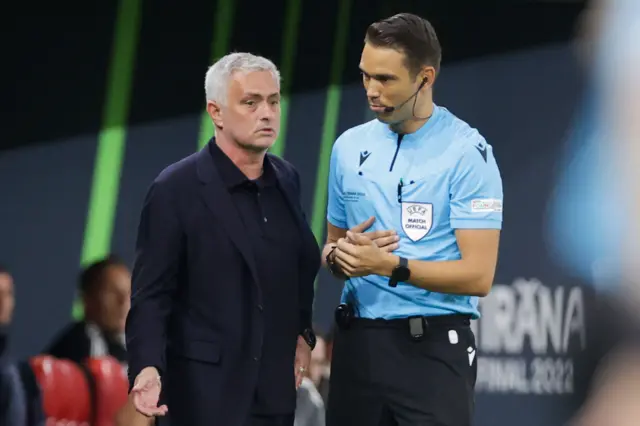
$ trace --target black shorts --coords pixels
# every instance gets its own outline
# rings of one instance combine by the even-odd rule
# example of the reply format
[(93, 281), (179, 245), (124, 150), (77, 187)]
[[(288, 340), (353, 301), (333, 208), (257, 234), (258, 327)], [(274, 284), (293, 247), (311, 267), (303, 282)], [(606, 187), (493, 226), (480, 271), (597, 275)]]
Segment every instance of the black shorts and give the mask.
[(409, 328), (409, 320), (377, 320), (355, 319), (348, 328), (338, 330), (334, 340), (327, 418), (327, 426), (471, 426), (474, 408), (474, 390), (477, 372), (476, 348), (474, 335), (469, 326), (469, 317), (452, 315), (425, 319), (429, 324), (424, 327), (424, 336), (419, 339), (412, 337)]

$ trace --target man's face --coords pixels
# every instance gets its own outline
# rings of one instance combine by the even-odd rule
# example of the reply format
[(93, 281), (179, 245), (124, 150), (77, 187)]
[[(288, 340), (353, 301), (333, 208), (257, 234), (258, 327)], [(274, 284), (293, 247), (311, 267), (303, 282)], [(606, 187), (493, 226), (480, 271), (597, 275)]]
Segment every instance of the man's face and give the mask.
[(412, 118), (414, 99), (392, 112), (385, 112), (384, 108), (400, 105), (413, 95), (418, 88), (422, 79), (422, 75), (413, 76), (405, 64), (405, 53), (390, 48), (378, 47), (365, 43), (360, 62), (360, 69), (362, 73), (364, 86), (370, 107), (380, 121), (390, 124), (400, 122)]
[(0, 325), (7, 325), (11, 322), (15, 304), (14, 289), (12, 276), (7, 273), (0, 273)]
[(233, 74), (229, 85), (226, 106), (217, 106), (210, 102), (208, 106), (209, 111), (218, 126), (243, 148), (258, 152), (265, 151), (273, 145), (277, 137), (280, 127), (280, 93), (279, 84), (270, 71), (257, 71), (247, 73), (237, 72)]
[(102, 282), (97, 288), (95, 294), (87, 297), (85, 302), (89, 305), (89, 309), (95, 313), (95, 318), (91, 318), (102, 329), (110, 333), (119, 333), (124, 332), (126, 319), (130, 306), (130, 299), (131, 277), (130, 273), (126, 267), (113, 265), (107, 268), (104, 273), (102, 278)]

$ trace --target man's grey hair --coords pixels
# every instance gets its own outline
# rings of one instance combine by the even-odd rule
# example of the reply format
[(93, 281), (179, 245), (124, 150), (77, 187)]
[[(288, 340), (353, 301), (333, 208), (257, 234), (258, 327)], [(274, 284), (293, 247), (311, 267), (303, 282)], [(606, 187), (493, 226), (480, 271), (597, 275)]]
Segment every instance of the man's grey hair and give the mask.
[(231, 77), (235, 72), (241, 72), (246, 73), (260, 71), (270, 71), (279, 86), (280, 84), (280, 72), (272, 61), (264, 57), (255, 55), (250, 53), (239, 52), (229, 54), (216, 61), (207, 71), (205, 79), (205, 86), (206, 100), (216, 102), (226, 106), (229, 85)]

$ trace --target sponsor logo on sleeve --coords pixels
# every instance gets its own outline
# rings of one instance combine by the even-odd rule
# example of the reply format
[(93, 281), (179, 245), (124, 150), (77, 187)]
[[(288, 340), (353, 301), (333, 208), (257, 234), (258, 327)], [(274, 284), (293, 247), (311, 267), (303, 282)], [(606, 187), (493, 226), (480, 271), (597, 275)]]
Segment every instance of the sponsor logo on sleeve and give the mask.
[(471, 201), (471, 209), (473, 213), (478, 213), (502, 212), (502, 201), (498, 199), (475, 199)]

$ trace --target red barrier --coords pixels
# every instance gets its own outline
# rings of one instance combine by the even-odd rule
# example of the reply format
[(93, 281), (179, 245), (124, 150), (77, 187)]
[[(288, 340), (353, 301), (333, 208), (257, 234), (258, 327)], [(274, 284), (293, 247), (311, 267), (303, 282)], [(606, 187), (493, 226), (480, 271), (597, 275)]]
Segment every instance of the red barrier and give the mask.
[(96, 421), (95, 426), (114, 426), (115, 422), (116, 413), (126, 404), (128, 396), (128, 380), (125, 372), (121, 364), (115, 359), (111, 357), (101, 357), (86, 360), (86, 365), (94, 379), (96, 400)]
[(44, 410), (47, 417), (47, 425), (66, 425), (89, 426), (91, 411), (91, 394), (85, 375), (79, 366), (68, 360), (58, 359), (48, 356), (37, 356), (30, 359), (30, 363), (42, 391)]

